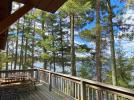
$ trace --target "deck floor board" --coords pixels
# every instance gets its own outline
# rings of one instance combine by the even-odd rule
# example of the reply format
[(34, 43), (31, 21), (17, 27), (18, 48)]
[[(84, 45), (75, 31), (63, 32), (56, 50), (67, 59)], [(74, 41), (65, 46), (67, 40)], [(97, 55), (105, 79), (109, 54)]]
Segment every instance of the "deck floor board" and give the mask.
[(27, 95), (21, 95), (20, 100), (64, 100), (65, 96), (59, 95), (53, 91), (51, 92), (49, 92), (48, 87), (42, 84), (41, 84), (37, 86), (36, 85), (37, 89), (30, 93), (30, 95), (25, 96)]

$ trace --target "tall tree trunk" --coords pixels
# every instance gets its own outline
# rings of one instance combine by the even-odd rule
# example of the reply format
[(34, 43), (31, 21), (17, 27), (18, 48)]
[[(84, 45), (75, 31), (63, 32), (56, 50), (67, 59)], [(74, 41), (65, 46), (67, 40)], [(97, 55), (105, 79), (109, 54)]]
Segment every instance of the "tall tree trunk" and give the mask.
[[(27, 54), (28, 50), (29, 37), (28, 37), (25, 35), (24, 34), (25, 40), (25, 52), (24, 56), (25, 54), (24, 59), (24, 67), (23, 65), (24, 68), (22, 69), (26, 69), (27, 67), (27, 65), (28, 61), (27, 63), (28, 53)], [(31, 24), (31, 19), (28, 19), (28, 23), (30, 27)], [(28, 33), (30, 33), (30, 28), (28, 27), (29, 28), (27, 32)]]
[[(53, 63), (54, 73), (56, 70), (56, 61), (55, 57), (56, 55), (55, 51), (53, 51)], [(54, 32), (53, 27), (54, 27), (52, 23), (52, 33), (53, 39), (56, 38), (54, 36)], [(52, 46), (53, 44), (53, 49), (55, 46), (55, 41), (54, 43), (55, 40), (53, 40)]]
[(70, 44), (71, 42), (71, 64), (72, 72), (72, 76), (76, 76), (76, 68), (75, 61), (76, 63), (75, 59), (76, 61), (75, 56), (75, 52), (74, 39), (74, 22), (75, 24), (74, 14), (71, 14), (70, 17), (70, 29), (71, 39)]
[(23, 53), (24, 40), (24, 34), (25, 22), (25, 15), (24, 17), (24, 21), (23, 25), (22, 32), (21, 45), (20, 57), (20, 61), (19, 68), (20, 70), (23, 66), (23, 55), (24, 51)]
[[(100, 25), (101, 27), (100, 22), (100, 0), (97, 0), (96, 9), (96, 73), (97, 81), (101, 82), (102, 81), (101, 76), (101, 70), (102, 66), (101, 59), (101, 32)], [(101, 91), (97, 91), (97, 100), (101, 100), (102, 99), (101, 96)]]
[[(44, 32), (42, 35), (44, 41), (46, 38), (45, 33), (45, 29), (44, 24), (45, 26), (45, 20), (44, 19), (41, 21), (42, 27), (42, 29)], [(47, 69), (47, 62), (45, 58), (44, 61), (44, 69)], [(45, 54), (47, 52), (45, 47), (43, 47), (43, 53)], [(44, 18), (45, 15), (44, 11), (43, 13), (42, 11), (42, 18)]]
[(28, 42), (28, 37), (25, 36), (25, 51), (24, 62), (24, 66), (22, 67), (26, 67), (27, 63), (27, 54)]
[[(11, 70), (13, 70), (13, 59), (11, 61)], [(14, 57), (14, 53), (12, 53), (12, 58), (15, 58)]]
[(110, 37), (110, 44), (111, 56), (111, 60), (112, 74), (112, 81), (113, 85), (117, 85), (117, 79), (116, 68), (116, 64), (115, 51), (115, 47), (114, 38), (113, 25), (112, 19), (113, 17), (112, 9), (111, 5), (110, 0), (107, 0), (107, 4), (109, 17), (109, 23)]
[(101, 60), (101, 36), (100, 23), (100, 0), (97, 0), (96, 11), (96, 73), (97, 81), (101, 82), (102, 81), (101, 76), (101, 69), (102, 65)]
[(32, 39), (32, 68), (34, 68), (34, 52), (35, 40), (35, 20), (34, 22), (34, 27), (32, 35), (33, 36)]
[(12, 41), (12, 43), (13, 49), (11, 50), (13, 50), (12, 53), (11, 66), (11, 70), (13, 70), (13, 66), (14, 58), (14, 48), (13, 44), (14, 46), (14, 41)]
[(8, 70), (8, 61), (9, 49), (9, 40), (7, 38), (6, 50), (6, 60), (7, 58), (6, 65), (6, 70)]
[[(16, 69), (18, 57), (18, 44), (19, 40), (18, 42), (19, 36), (19, 31), (20, 25), (19, 27), (20, 23), (20, 18), (17, 22), (17, 36), (16, 45), (15, 56), (14, 69)], [(22, 5), (18, 4), (19, 7), (18, 8), (22, 7), (20, 6)]]
[(62, 19), (60, 17), (60, 28), (61, 40), (61, 49), (62, 61), (62, 73), (66, 73), (65, 72), (64, 66), (65, 68), (64, 61), (64, 56), (63, 43), (63, 39), (62, 26)]
[(16, 42), (15, 55), (15, 56), (14, 69), (16, 69), (18, 57), (18, 42), (19, 36), (18, 38), (19, 34), (19, 21), (18, 19), (17, 25), (17, 29)]

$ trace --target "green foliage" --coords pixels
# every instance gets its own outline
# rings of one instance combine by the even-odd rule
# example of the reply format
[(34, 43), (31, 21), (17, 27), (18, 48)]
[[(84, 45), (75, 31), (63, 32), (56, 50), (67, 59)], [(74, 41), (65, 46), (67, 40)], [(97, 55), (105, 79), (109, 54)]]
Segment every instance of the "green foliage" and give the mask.
[(80, 33), (80, 37), (87, 40), (87, 41), (91, 41), (96, 39), (96, 37), (94, 33), (90, 30), (85, 30)]
[[(133, 77), (132, 74), (132, 70), (134, 70), (133, 65), (134, 65), (133, 60), (134, 59), (128, 59), (123, 56), (127, 53), (124, 52), (120, 49), (118, 49), (117, 53), (119, 57), (115, 60), (117, 60), (117, 80), (118, 86), (120, 86), (128, 88), (130, 87), (129, 82), (131, 82)], [(112, 73), (110, 72), (109, 71), (107, 75), (108, 79), (107, 78), (106, 83), (110, 83), (111, 85), (112, 81), (111, 79), (112, 77)]]
[(50, 55), (46, 53), (43, 53), (41, 56), (42, 59), (49, 60), (50, 59)]
[(124, 57), (125, 53), (121, 51), (119, 51), (121, 52), (117, 54), (119, 54), (119, 58), (117, 60), (117, 73), (118, 85), (120, 86), (127, 87), (130, 85), (128, 85), (132, 78), (132, 76), (133, 64), (130, 62), (132, 61), (130, 61)]
[(41, 41), (41, 46), (45, 48), (46, 49), (48, 50), (46, 51), (50, 51), (55, 52), (56, 51), (56, 47), (53, 47), (53, 45), (54, 37), (50, 35), (51, 36), (49, 36), (44, 40)]
[(82, 0), (68, 0), (68, 1), (60, 10), (66, 13), (71, 14), (76, 14), (77, 15), (79, 13), (85, 12), (90, 9), (91, 5), (89, 1), (85, 0), (81, 1)]
[(81, 67), (80, 68), (80, 77), (88, 79), (92, 79), (93, 75), (93, 67), (92, 69), (93, 64), (90, 62), (83, 62)]

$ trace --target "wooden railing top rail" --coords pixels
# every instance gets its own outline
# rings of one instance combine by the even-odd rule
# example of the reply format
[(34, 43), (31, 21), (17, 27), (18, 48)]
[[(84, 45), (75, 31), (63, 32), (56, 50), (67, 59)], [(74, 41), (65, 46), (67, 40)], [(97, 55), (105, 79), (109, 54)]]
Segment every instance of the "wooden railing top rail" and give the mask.
[(134, 96), (134, 90), (129, 89), (117, 86), (115, 86), (103, 83), (91, 80), (81, 78), (69, 75), (62, 74), (60, 73), (52, 72), (47, 70), (41, 69), (38, 70), (41, 71), (42, 71), (55, 75), (66, 78), (79, 82), (84, 82), (86, 84), (97, 87), (97, 89), (100, 89), (112, 91), (116, 93), (119, 93), (131, 96)]
[(0, 73), (11, 73), (20, 72), (24, 72), (33, 71), (37, 71), (37, 69), (27, 69), (25, 70), (0, 70)]
[(7, 78), (13, 76), (9, 74), (16, 74), (17, 73), (21, 75), (22, 74), (24, 74), (28, 76), (26, 77), (30, 77), (37, 80), (38, 81), (39, 81), (38, 78), (38, 71), (39, 73), (38, 69), (27, 69), (23, 70), (0, 70), (0, 78)]

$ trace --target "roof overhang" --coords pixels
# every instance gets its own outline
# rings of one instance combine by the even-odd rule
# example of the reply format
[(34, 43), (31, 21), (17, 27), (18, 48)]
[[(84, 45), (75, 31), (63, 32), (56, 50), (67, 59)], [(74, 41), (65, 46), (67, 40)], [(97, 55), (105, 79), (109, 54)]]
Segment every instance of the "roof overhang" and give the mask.
[[(42, 10), (45, 11), (53, 13), (57, 11), (67, 0), (2, 0), (0, 4), (0, 49), (4, 49), (5, 47), (6, 42), (7, 40), (8, 28), (16, 21), (30, 10), (33, 8), (37, 8)], [(24, 5), (24, 6), (16, 11), (12, 14), (11, 13), (12, 7), (11, 9), (12, 5), (12, 2), (15, 1), (19, 3), (23, 3)]]
[(60, 7), (68, 0), (13, 0), (20, 3), (32, 5), (34, 7), (45, 11), (53, 13), (59, 9), (59, 7)]

